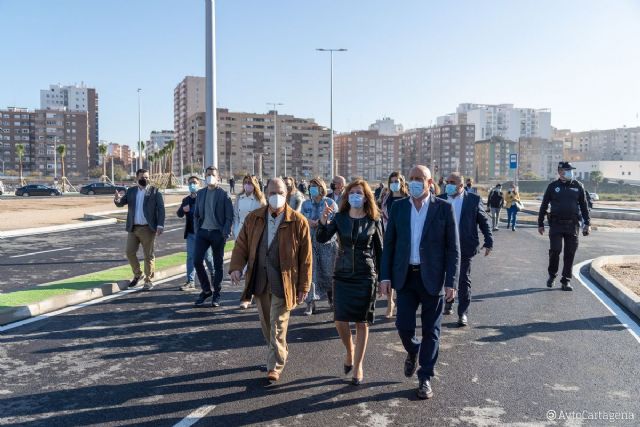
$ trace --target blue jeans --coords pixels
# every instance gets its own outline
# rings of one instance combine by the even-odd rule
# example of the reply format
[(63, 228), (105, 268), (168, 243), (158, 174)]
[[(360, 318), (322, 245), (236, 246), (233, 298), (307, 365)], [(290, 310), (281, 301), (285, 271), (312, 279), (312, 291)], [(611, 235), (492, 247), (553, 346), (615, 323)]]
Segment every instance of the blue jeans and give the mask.
[[(195, 276), (194, 258), (196, 235), (193, 233), (188, 233), (186, 240), (186, 249), (187, 253), (186, 268), (186, 281), (189, 283), (194, 282)], [(206, 252), (204, 261), (211, 275), (213, 275), (214, 270), (211, 249), (209, 248)]]
[(514, 204), (512, 204), (510, 208), (507, 209), (508, 218), (507, 219), (507, 228), (515, 228), (516, 226), (516, 222), (517, 212), (518, 212), (517, 208), (514, 202)]
[[(226, 243), (221, 231), (217, 230), (209, 230), (199, 229), (195, 239), (194, 260), (194, 265), (203, 293), (208, 294), (212, 294), (212, 285), (214, 296), (220, 296), (221, 286), (223, 275), (223, 260), (225, 243)], [(214, 272), (213, 283), (211, 283), (205, 269), (204, 262), (205, 255), (210, 249), (213, 259)]]

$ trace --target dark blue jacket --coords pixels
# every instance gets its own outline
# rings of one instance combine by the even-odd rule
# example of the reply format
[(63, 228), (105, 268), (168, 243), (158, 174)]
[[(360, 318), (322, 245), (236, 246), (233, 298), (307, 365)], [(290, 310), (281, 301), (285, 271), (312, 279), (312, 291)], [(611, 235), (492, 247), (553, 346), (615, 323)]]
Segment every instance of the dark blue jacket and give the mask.
[[(186, 217), (184, 236), (185, 240), (189, 234), (195, 233), (194, 227), (194, 223), (193, 219), (195, 208), (196, 198), (189, 195), (183, 199), (177, 211), (177, 216), (180, 218)], [(186, 206), (189, 206), (189, 212), (184, 212), (183, 208)]]
[[(222, 233), (225, 240), (230, 237), (233, 220), (233, 205), (230, 196), (226, 191), (219, 187), (217, 187), (214, 194), (216, 198), (214, 202), (215, 211), (214, 214), (217, 221), (223, 228)], [(194, 232), (197, 233), (204, 221), (206, 201), (207, 186), (196, 193), (196, 203), (194, 209)]]
[[(164, 227), (165, 215), (165, 210), (163, 197), (161, 192), (156, 187), (150, 186), (145, 187), (145, 193), (143, 205), (143, 213), (150, 229), (156, 231), (158, 226)], [(126, 193), (119, 202), (114, 204), (119, 207), (128, 206), (128, 211), (126, 223), (126, 230), (132, 233), (134, 224), (137, 196), (139, 187), (137, 185), (127, 189)]]
[[(429, 206), (421, 238), (420, 248), (421, 264), (421, 274), (424, 287), (429, 294), (435, 296), (444, 294), (444, 286), (457, 289), (460, 259), (459, 239), (454, 214), (453, 207), (445, 201), (430, 195), (427, 199)], [(384, 237), (380, 281), (391, 280), (392, 287), (397, 290), (402, 289), (405, 284), (410, 262), (411, 248), (411, 217), (412, 201), (410, 197), (396, 201), (392, 206)]]
[[(485, 211), (481, 198), (475, 194), (469, 193), (465, 190), (458, 230), (459, 234), (461, 256), (467, 258), (472, 257), (478, 253), (478, 248), (480, 244), (479, 240), (478, 227), (479, 227), (484, 237), (484, 243), (483, 247), (492, 248), (493, 244), (492, 234), (489, 224), (489, 219)], [(447, 195), (442, 193), (439, 197), (446, 201)]]

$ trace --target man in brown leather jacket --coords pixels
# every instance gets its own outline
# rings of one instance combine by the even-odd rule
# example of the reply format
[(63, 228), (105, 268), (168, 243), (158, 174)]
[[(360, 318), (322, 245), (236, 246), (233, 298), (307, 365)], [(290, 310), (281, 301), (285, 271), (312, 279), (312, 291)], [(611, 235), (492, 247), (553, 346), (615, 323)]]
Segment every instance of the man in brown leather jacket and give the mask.
[(312, 255), (309, 226), (304, 216), (294, 210), (286, 203), (287, 187), (281, 178), (270, 179), (266, 192), (269, 204), (250, 213), (247, 217), (235, 243), (229, 269), (232, 282), (238, 284), (246, 265), (245, 286), (241, 300), (250, 300), (253, 294), (257, 303), (263, 334), (268, 344), (268, 353), (267, 362), (268, 374), (267, 379), (271, 382), (278, 381), (283, 370), (288, 355), (286, 337), (290, 311), (304, 301), (310, 288)]

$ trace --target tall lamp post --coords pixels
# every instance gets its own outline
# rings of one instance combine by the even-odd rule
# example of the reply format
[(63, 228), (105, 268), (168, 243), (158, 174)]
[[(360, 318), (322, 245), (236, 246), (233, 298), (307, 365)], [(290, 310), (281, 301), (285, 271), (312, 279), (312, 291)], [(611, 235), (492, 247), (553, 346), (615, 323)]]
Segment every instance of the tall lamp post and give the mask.
[(317, 48), (316, 51), (325, 52), (330, 52), (330, 169), (330, 178), (333, 178), (334, 174), (334, 146), (333, 123), (333, 52), (344, 52), (348, 50), (344, 48)]
[(277, 106), (285, 105), (283, 103), (275, 102), (268, 102), (267, 105), (273, 106), (274, 122), (273, 130), (274, 134), (274, 142), (273, 151), (274, 155), (273, 164), (273, 177), (277, 177), (277, 110)]
[(141, 88), (138, 88), (137, 90), (138, 110), (138, 169), (142, 169), (142, 160), (141, 135), (141, 107), (140, 98)]
[(206, 128), (205, 137), (205, 144), (204, 157), (208, 166), (218, 167), (217, 121), (216, 102), (216, 51), (215, 28), (215, 0), (205, 0), (206, 8), (206, 56), (206, 90), (205, 123)]

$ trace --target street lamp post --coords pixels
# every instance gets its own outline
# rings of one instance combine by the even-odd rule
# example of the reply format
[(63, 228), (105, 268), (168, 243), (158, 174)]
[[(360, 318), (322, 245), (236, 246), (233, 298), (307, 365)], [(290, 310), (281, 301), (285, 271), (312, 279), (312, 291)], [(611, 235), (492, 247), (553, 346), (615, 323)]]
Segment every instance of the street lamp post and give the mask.
[(138, 99), (137, 97), (138, 103), (138, 169), (142, 169), (142, 155), (141, 150), (142, 152), (141, 143), (141, 107), (140, 96), (141, 88), (137, 88)]
[(335, 48), (317, 48), (316, 51), (326, 52), (330, 52), (330, 177), (333, 178), (334, 174), (334, 146), (333, 123), (333, 52), (343, 52), (348, 50), (344, 48), (333, 49)]
[(215, 28), (215, 0), (205, 0), (206, 6), (206, 92), (205, 119), (206, 128), (204, 158), (206, 158), (207, 165), (218, 167), (217, 115), (216, 106), (216, 51)]
[(274, 136), (274, 142), (273, 151), (274, 155), (273, 164), (273, 177), (277, 177), (277, 110), (277, 106), (285, 104), (277, 102), (268, 102), (267, 105), (273, 106), (274, 120), (274, 124), (273, 128)]

